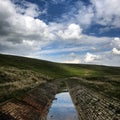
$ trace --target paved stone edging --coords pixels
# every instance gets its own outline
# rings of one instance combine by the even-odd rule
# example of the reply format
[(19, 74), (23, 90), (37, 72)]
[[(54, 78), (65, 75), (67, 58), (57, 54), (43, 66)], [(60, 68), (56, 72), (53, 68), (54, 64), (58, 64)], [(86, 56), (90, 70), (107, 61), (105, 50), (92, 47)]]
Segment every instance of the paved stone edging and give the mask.
[(46, 120), (46, 116), (48, 112), (49, 108), (51, 105), (53, 98), (54, 100), (54, 95), (56, 94), (57, 90), (57, 86), (51, 83), (47, 83), (49, 84), (45, 84), (38, 87), (32, 91), (29, 92), (21, 97), (17, 98), (14, 99), (4, 104), (0, 107), (0, 120)]
[(73, 86), (67, 82), (67, 85), (69, 89), (70, 94), (77, 109), (79, 117), (80, 120), (120, 120), (120, 102), (116, 101), (117, 100), (110, 99), (89, 89), (90, 88), (86, 88), (86, 87), (79, 84), (76, 84), (76, 86)]
[[(67, 79), (58, 80), (57, 79), (58, 83), (47, 83), (42, 85), (27, 93), (21, 97), (16, 98), (9, 101), (1, 106), (0, 107), (0, 120), (46, 120), (47, 114), (55, 95), (59, 90), (59, 86), (60, 88), (62, 82), (66, 81), (66, 83), (73, 101), (75, 105), (78, 112), (79, 119), (82, 120), (120, 120), (120, 101), (114, 100), (116, 99), (109, 98), (103, 95), (93, 91), (90, 89), (78, 83), (77, 85), (77, 81), (76, 78), (65, 78)], [(72, 80), (76, 80), (75, 84), (73, 84), (69, 81)]]

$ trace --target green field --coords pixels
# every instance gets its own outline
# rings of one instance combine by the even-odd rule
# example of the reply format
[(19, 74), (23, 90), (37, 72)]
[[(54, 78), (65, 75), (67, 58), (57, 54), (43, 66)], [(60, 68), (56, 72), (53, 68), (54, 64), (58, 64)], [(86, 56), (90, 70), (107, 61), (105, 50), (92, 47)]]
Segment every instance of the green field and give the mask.
[(120, 67), (116, 67), (92, 65), (76, 64), (65, 64), (57, 63), (41, 60), (28, 58), (15, 56), (8, 55), (4, 55), (0, 54), (0, 102), (2, 102), (9, 99), (14, 97), (20, 95), (44, 82), (49, 81), (60, 78), (63, 79), (63, 78), (76, 77), (83, 78), (83, 80), (78, 82), (78, 83), (90, 88), (96, 91), (104, 93), (106, 95), (120, 99)]

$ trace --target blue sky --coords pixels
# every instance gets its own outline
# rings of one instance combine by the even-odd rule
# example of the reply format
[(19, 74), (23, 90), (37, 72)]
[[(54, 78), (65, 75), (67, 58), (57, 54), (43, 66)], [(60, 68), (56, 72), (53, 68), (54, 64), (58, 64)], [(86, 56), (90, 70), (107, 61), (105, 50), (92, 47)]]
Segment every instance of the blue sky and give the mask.
[(56, 62), (73, 63), (96, 64), (105, 65), (120, 66), (120, 10), (119, 3), (120, 5), (120, 0), (60, 0), (4, 0), (0, 0), (0, 31), (0, 53), (17, 55), (31, 57), (35, 58), (48, 60)]

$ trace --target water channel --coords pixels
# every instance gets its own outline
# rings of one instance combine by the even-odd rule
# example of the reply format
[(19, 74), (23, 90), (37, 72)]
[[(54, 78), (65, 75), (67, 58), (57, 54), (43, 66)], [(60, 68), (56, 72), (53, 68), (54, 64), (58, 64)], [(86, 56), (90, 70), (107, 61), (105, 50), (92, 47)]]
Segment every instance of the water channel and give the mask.
[(47, 116), (47, 120), (78, 120), (78, 117), (77, 112), (70, 96), (69, 92), (63, 92), (56, 94), (55, 99), (54, 99), (48, 114)]

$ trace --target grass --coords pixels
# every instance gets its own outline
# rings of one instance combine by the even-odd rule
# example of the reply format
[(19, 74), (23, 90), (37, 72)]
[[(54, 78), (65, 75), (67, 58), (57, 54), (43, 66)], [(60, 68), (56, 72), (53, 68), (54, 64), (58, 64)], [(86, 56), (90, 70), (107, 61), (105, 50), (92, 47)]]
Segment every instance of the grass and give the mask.
[(79, 64), (81, 65), (73, 64), (65, 64), (55, 63), (47, 61), (35, 59), (33, 59), (22, 57), (6, 55), (0, 55), (0, 68), (1, 66), (6, 67), (12, 67), (24, 70), (32, 70), (30, 71), (38, 72), (53, 78), (58, 78), (72, 76), (92, 76), (111, 75), (119, 75), (120, 67), (109, 67), (105, 66), (91, 65), (85, 65)]
[(13, 97), (14, 97), (20, 93), (24, 93), (24, 91), (27, 91), (32, 88), (48, 80), (50, 80), (59, 78), (74, 77), (72, 76), (80, 77), (86, 80), (83, 81), (79, 84), (83, 84), (92, 89), (103, 92), (104, 93), (117, 98), (120, 99), (120, 87), (119, 89), (120, 83), (120, 75), (119, 70), (120, 72), (120, 67), (116, 67), (92, 65), (76, 64), (67, 64), (55, 63), (47, 61), (35, 59), (28, 58), (15, 56), (9, 55), (4, 55), (0, 54), (0, 102), (2, 102)]
[(39, 73), (39, 74), (33, 71), (27, 70), (21, 70), (17, 68), (11, 67), (0, 67), (0, 102), (2, 102), (6, 100), (7, 99), (9, 99), (21, 94), (22, 94), (26, 91), (30, 90), (30, 89), (35, 87), (40, 84), (44, 82), (48, 79), (48, 77), (43, 75)]
[(119, 88), (120, 84), (120, 80), (116, 80), (105, 77), (105, 80), (104, 77), (100, 77), (102, 78), (98, 77), (99, 78), (95, 79), (96, 77), (93, 79), (92, 79), (93, 77), (90, 78), (89, 76), (89, 79), (79, 78), (74, 78), (66, 81), (68, 82), (70, 86), (74, 87), (78, 85), (82, 85), (87, 87), (87, 88), (91, 89), (96, 92), (100, 92), (99, 93), (111, 98), (119, 99), (120, 101), (120, 86)]

